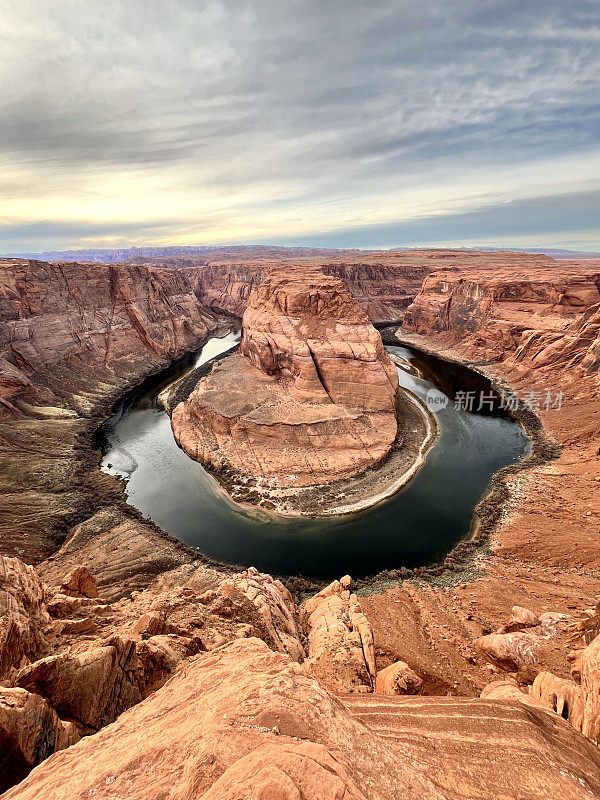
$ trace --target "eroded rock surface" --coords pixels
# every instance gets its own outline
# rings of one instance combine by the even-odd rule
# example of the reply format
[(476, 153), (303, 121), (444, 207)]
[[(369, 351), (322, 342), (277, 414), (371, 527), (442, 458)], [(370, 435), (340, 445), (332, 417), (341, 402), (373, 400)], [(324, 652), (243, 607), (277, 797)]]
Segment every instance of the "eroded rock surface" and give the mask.
[(404, 662), (400, 661), (390, 665), (382, 670), (377, 672), (375, 691), (380, 694), (394, 695), (395, 694), (414, 694), (418, 693), (422, 686), (423, 682), (419, 676)]
[(43, 797), (47, 800), (62, 800), (66, 784), (71, 800), (92, 796), (100, 800), (126, 794), (130, 800), (152, 800), (167, 796), (184, 800), (235, 800), (247, 796), (268, 800), (341, 798), (345, 800), (440, 799), (447, 795), (427, 775), (408, 760), (409, 753), (402, 746), (392, 749), (355, 719), (299, 665), (255, 640), (240, 641), (192, 660), (158, 692), (122, 716), (117, 722), (70, 750), (50, 758), (17, 787), (7, 793), (6, 800)]
[(336, 692), (373, 691), (377, 671), (376, 667), (373, 634), (370, 624), (364, 614), (357, 596), (351, 592), (351, 578), (345, 575), (340, 581), (336, 581), (305, 602), (300, 609), (308, 639), (308, 655), (307, 666), (323, 685)]
[(61, 721), (48, 701), (21, 688), (0, 688), (0, 792), (4, 791), (20, 781), (29, 773), (31, 769), (55, 752), (66, 748), (78, 741), (80, 737), (74, 723)]
[(190, 456), (214, 468), (268, 481), (275, 487), (305, 487), (351, 477), (384, 460), (394, 444), (397, 428), (395, 409), (398, 382), (396, 370), (383, 348), (380, 336), (341, 281), (313, 271), (289, 276), (268, 277), (252, 295), (243, 320), (243, 335), (239, 353), (216, 363), (210, 375), (200, 380), (186, 399), (176, 405), (171, 416), (175, 438)]
[(44, 632), (50, 623), (50, 616), (47, 609), (45, 589), (35, 570), (18, 559), (0, 556), (0, 680), (11, 680), (21, 666), (37, 657), (47, 649), (47, 643)]

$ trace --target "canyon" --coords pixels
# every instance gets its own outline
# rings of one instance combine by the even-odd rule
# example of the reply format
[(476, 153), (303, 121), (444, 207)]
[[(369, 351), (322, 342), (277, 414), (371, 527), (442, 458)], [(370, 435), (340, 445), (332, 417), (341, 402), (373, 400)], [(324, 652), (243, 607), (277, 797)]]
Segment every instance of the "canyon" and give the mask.
[[(600, 260), (560, 261), (539, 254), (415, 251), (382, 254), (298, 255), (244, 261), (244, 255), (198, 265), (157, 258), (122, 264), (47, 263), (14, 259), (0, 261), (0, 438), (2, 567), (0, 571), (0, 725), (6, 798), (59, 797), (68, 779), (71, 797), (232, 797), (254, 792), (257, 797), (432, 798), (573, 798), (598, 796), (599, 666), (598, 641), (600, 421)], [(487, 374), (497, 387), (525, 397), (542, 422), (549, 445), (544, 455), (501, 478), (503, 505), (488, 529), (486, 501), (477, 511), (490, 539), (441, 571), (433, 567), (414, 581), (390, 572), (369, 585), (353, 585), (350, 577), (298, 595), (296, 583), (212, 563), (164, 533), (125, 503), (118, 482), (99, 471), (91, 437), (97, 424), (124, 391), (232, 325), (246, 312), (251, 322), (241, 358), (271, 365), (273, 350), (263, 347), (277, 313), (257, 317), (250, 303), (284, 266), (289, 275), (319, 268), (328, 287), (341, 280), (374, 324), (387, 324), (385, 339), (408, 342)], [(301, 384), (300, 391), (322, 391), (310, 380)], [(544, 406), (548, 389), (562, 401)]]

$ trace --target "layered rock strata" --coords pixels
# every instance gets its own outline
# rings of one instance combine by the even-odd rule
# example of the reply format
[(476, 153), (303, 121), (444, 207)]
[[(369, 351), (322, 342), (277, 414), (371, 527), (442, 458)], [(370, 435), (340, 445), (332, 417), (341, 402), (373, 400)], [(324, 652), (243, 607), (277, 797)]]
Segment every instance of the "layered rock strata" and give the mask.
[(394, 445), (397, 429), (395, 408), (398, 382), (396, 370), (383, 348), (380, 336), (340, 280), (320, 273), (307, 271), (291, 278), (281, 275), (266, 279), (253, 294), (243, 319), (243, 334), (239, 353), (217, 363), (209, 376), (200, 380), (187, 397), (173, 407), (172, 426), (176, 440), (189, 455), (214, 469), (265, 480), (275, 487), (306, 487), (349, 478), (384, 460)]
[(219, 323), (213, 314), (202, 306), (188, 277), (175, 270), (121, 265), (48, 263), (18, 259), (0, 259), (0, 535), (5, 553), (37, 561), (56, 548), (67, 529), (104, 506), (118, 504), (120, 492), (115, 482), (99, 474), (91, 434), (112, 401), (149, 373), (167, 366), (173, 359), (201, 345)]
[(101, 732), (70, 749), (52, 756), (5, 796), (6, 800), (62, 799), (67, 785), (70, 798), (140, 798), (154, 800), (168, 796), (180, 800), (235, 800), (247, 796), (263, 800), (320, 800), (326, 797), (347, 800), (495, 800), (499, 797), (523, 800), (581, 800), (600, 793), (598, 750), (559, 718), (521, 704), (451, 698), (386, 698), (360, 695), (344, 698), (344, 705), (285, 656), (270, 651), (258, 640), (236, 642), (189, 661), (164, 687)]
[(447, 341), (460, 342), (462, 348), (471, 350), (487, 360), (502, 360), (516, 353), (520, 360), (530, 359), (536, 366), (544, 367), (552, 363), (568, 367), (572, 361), (595, 360), (598, 332), (597, 306), (600, 301), (600, 264), (595, 261), (574, 263), (543, 261), (524, 256), (520, 265), (500, 264), (492, 271), (487, 265), (477, 264), (463, 269), (441, 270), (427, 276), (418, 295), (407, 310), (403, 324), (406, 329)]

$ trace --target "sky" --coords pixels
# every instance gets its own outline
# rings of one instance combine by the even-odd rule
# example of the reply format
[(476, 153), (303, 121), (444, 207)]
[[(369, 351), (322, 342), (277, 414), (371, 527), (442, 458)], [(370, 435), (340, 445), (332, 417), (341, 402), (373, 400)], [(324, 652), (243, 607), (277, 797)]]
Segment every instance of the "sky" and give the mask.
[(184, 244), (255, 243), (344, 247), (499, 245), (600, 250), (600, 1), (588, 0), (164, 0), (3, 0), (0, 7), (0, 252), (34, 252), (51, 249)]

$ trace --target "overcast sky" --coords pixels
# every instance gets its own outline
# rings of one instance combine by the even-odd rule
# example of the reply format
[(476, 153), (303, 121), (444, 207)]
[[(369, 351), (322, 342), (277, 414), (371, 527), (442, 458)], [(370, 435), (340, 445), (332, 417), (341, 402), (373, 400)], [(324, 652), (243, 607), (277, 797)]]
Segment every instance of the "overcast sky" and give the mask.
[(600, 249), (600, 2), (593, 0), (130, 0), (4, 0), (0, 5), (0, 252), (150, 244), (263, 243), (350, 246), (498, 244)]

